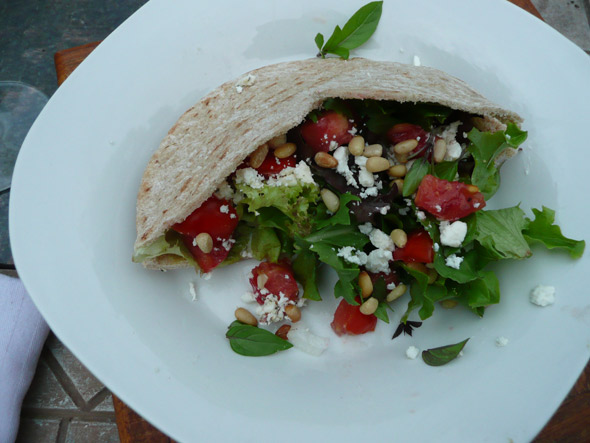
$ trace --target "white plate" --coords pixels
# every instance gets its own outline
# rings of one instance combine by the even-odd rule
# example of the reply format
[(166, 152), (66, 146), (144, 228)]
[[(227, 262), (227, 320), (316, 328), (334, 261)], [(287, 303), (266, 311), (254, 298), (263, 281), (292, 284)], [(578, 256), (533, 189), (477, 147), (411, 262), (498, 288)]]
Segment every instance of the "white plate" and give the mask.
[[(315, 56), (314, 36), (318, 30), (327, 35), (359, 6), (334, 0), (324, 1), (205, 3), (154, 0), (141, 9), (99, 46), (54, 95), (26, 139), (15, 170), (10, 207), (10, 231), (17, 268), (33, 298), (53, 330), (104, 383), (139, 413), (178, 441), (306, 439), (353, 440), (369, 436), (374, 439), (526, 441), (532, 438), (549, 418), (577, 378), (590, 354), (590, 307), (587, 288), (588, 254), (580, 261), (538, 249), (533, 260), (499, 266), (503, 303), (489, 309), (483, 320), (462, 311), (437, 312), (413, 338), (388, 339), (404, 308), (400, 306), (389, 326), (381, 323), (376, 334), (342, 341), (329, 331), (330, 306), (304, 313), (315, 332), (330, 337), (332, 347), (319, 359), (294, 350), (265, 358), (243, 358), (231, 352), (224, 335), (244, 287), (244, 264), (218, 271), (210, 281), (199, 283), (198, 301), (190, 301), (187, 282), (197, 279), (192, 272), (153, 273), (130, 261), (135, 233), (135, 197), (144, 167), (165, 133), (185, 109), (214, 87), (249, 70), (269, 63)], [(494, 199), (495, 207), (521, 203), (524, 209), (544, 204), (555, 209), (566, 234), (576, 238), (587, 237), (588, 153), (587, 117), (590, 100), (590, 60), (582, 51), (546, 25), (505, 1), (387, 1), (377, 34), (358, 54), (369, 58), (410, 62), (417, 54), (424, 65), (438, 67), (464, 79), (491, 99), (524, 115), (530, 135), (525, 152), (503, 168), (503, 188)], [(462, 358), (442, 368), (429, 367), (419, 359), (410, 362), (403, 353), (410, 343), (422, 349), (455, 342), (471, 336)], [(557, 287), (557, 303), (546, 309), (529, 304), (528, 291), (539, 282)], [(495, 347), (498, 335), (511, 339), (507, 348)]]

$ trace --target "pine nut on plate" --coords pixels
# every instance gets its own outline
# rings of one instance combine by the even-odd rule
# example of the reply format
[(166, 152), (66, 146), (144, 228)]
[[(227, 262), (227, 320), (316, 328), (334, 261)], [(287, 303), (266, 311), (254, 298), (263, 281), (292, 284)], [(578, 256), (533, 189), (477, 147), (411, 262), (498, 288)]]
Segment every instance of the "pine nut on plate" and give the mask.
[(319, 152), (315, 155), (314, 159), (317, 165), (321, 167), (330, 169), (335, 168), (338, 166), (338, 160), (331, 155), (325, 152)]
[(268, 145), (265, 143), (257, 148), (249, 157), (249, 166), (255, 169), (261, 166), (267, 155), (269, 150)]
[(400, 154), (408, 154), (418, 146), (418, 141), (415, 139), (409, 139), (396, 144), (393, 148), (395, 153)]
[(280, 158), (286, 158), (292, 155), (296, 152), (296, 145), (293, 143), (286, 143), (274, 149), (274, 153), (275, 157)]
[(363, 155), (363, 152), (365, 148), (365, 142), (363, 137), (361, 136), (354, 136), (349, 143), (348, 147), (350, 154), (354, 156), (358, 156)]
[(382, 145), (378, 144), (375, 144), (364, 147), (363, 156), (368, 157), (378, 157), (382, 156), (383, 150), (383, 149)]
[(287, 138), (285, 134), (274, 137), (268, 143), (269, 147), (273, 149), (277, 148), (287, 142)]
[(368, 297), (372, 294), (373, 290), (373, 284), (371, 279), (369, 275), (366, 271), (363, 271), (359, 274), (358, 281), (361, 290), (361, 294), (363, 298), (367, 298)]
[(365, 166), (368, 171), (374, 173), (385, 171), (389, 169), (390, 165), (389, 160), (383, 157), (370, 157), (367, 161), (366, 166)]
[(340, 201), (337, 195), (333, 192), (328, 189), (324, 188), (320, 192), (321, 197), (328, 210), (333, 213), (337, 212), (340, 206)]
[(213, 240), (210, 234), (204, 232), (197, 235), (194, 240), (193, 243), (194, 246), (198, 246), (203, 253), (207, 254), (211, 252), (213, 247)]
[(243, 308), (240, 307), (235, 310), (235, 318), (242, 323), (253, 326), (257, 326), (258, 322), (258, 321), (254, 315), (250, 313), (247, 309)]
[(371, 297), (363, 303), (360, 308), (360, 312), (365, 315), (369, 315), (374, 314), (378, 307), (379, 303), (377, 299), (373, 297)]
[(396, 165), (392, 166), (388, 169), (388, 175), (392, 177), (400, 178), (405, 176), (407, 173), (407, 169), (405, 165), (401, 164), (400, 165)]

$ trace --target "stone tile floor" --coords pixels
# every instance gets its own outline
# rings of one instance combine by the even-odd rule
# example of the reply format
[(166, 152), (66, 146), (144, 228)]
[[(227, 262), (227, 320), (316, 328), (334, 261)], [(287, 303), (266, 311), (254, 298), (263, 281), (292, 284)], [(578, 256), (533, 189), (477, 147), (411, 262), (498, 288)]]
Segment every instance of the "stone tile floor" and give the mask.
[[(146, 0), (104, 1), (83, 0), (78, 2), (57, 1), (48, 9), (44, 1), (36, 0), (25, 2), (4, 2), (0, 7), (0, 80), (22, 80), (39, 88), (50, 96), (55, 90), (55, 77), (51, 57), (55, 51), (104, 38), (119, 23), (143, 4)], [(17, 441), (25, 443), (80, 442), (119, 442), (111, 393), (75, 357), (54, 335), (50, 334), (41, 356), (36, 374), (29, 392), (24, 401), (20, 429)], [(548, 23), (590, 54), (590, 0), (531, 0)], [(12, 264), (6, 224), (9, 191), (0, 195), (0, 240), (1, 264)], [(7, 38), (9, 32), (17, 34), (24, 32), (28, 40), (19, 44)]]

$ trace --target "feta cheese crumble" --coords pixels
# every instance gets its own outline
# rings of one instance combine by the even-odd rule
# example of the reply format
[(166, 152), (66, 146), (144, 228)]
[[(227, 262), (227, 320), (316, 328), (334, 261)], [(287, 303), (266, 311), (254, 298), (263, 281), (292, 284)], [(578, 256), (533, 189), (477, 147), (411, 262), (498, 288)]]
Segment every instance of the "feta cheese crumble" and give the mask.
[(220, 208), (220, 212), (226, 214), (230, 213), (229, 212), (229, 206), (227, 205), (222, 205)]
[(544, 307), (553, 304), (555, 301), (555, 287), (551, 286), (538, 285), (531, 291), (529, 300), (533, 304)]
[(419, 56), (415, 55), (414, 54), (413, 61), (414, 66), (421, 66), (421, 62)]
[(467, 224), (461, 221), (457, 221), (450, 223), (447, 221), (442, 221), (440, 225), (440, 239), (442, 244), (447, 246), (456, 247), (460, 247), (462, 243), (465, 238), (467, 231)]
[(369, 272), (376, 273), (382, 272), (388, 274), (391, 272), (389, 265), (389, 261), (393, 260), (393, 255), (391, 251), (381, 249), (377, 249), (370, 252), (367, 259), (366, 268)]
[(191, 281), (190, 283), (189, 281), (189, 292), (191, 296), (191, 300), (193, 301), (195, 301), (197, 300), (197, 296), (195, 283)]
[(248, 87), (253, 85), (255, 83), (256, 77), (256, 76), (252, 74), (248, 74), (248, 75), (242, 78), (237, 82), (235, 87), (237, 92), (240, 93), (242, 92), (244, 87)]
[(463, 257), (458, 256), (454, 254), (452, 254), (446, 258), (445, 263), (447, 267), (453, 268), (458, 270), (459, 269), (461, 264), (464, 259)]
[(506, 337), (500, 336), (501, 337), (497, 337), (495, 341), (497, 347), (502, 347), (506, 346), (509, 342), (509, 341)]
[(390, 236), (385, 233), (379, 229), (374, 228), (371, 232), (369, 236), (370, 241), (376, 248), (390, 251), (394, 251), (394, 243)]
[(337, 255), (339, 257), (341, 257), (346, 261), (352, 264), (356, 264), (362, 266), (366, 264), (368, 258), (367, 254), (362, 251), (357, 251), (354, 247), (350, 246), (346, 246), (339, 249)]
[(406, 351), (405, 353), (407, 358), (410, 359), (416, 359), (419, 354), (420, 351), (419, 348), (418, 348), (414, 346), (409, 346)]
[(348, 165), (348, 158), (349, 154), (347, 146), (342, 146), (334, 151), (333, 156), (339, 162), (335, 170), (346, 179), (348, 185), (358, 188), (358, 185), (354, 176)]

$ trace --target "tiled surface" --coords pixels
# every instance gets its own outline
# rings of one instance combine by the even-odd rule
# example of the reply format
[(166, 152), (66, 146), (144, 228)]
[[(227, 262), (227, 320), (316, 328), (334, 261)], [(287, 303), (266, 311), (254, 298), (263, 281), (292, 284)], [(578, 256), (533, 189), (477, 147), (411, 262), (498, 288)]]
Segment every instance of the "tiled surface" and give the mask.
[[(128, 16), (143, 4), (146, 0), (57, 0), (53, 2), (38, 0), (17, 1), (9, 0), (0, 3), (0, 80), (19, 80), (31, 84), (50, 96), (57, 88), (52, 53), (62, 49), (102, 39)], [(26, 443), (83, 442), (119, 442), (110, 392), (51, 334), (42, 354), (31, 388), (24, 402), (18, 441)], [(547, 22), (590, 54), (590, 0), (532, 0)], [(0, 264), (13, 263), (8, 243), (7, 219), (9, 191), (0, 194)]]

